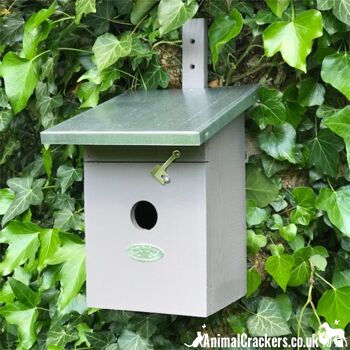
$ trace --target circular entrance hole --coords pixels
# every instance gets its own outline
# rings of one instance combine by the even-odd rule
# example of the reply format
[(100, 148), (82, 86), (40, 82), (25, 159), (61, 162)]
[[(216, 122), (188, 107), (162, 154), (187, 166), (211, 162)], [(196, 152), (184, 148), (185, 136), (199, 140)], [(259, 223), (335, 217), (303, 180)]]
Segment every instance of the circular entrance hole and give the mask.
[(151, 203), (147, 201), (140, 201), (136, 203), (135, 203), (131, 210), (131, 219), (133, 223), (137, 228), (142, 229), (150, 230), (156, 225), (158, 217), (157, 211), (154, 205)]

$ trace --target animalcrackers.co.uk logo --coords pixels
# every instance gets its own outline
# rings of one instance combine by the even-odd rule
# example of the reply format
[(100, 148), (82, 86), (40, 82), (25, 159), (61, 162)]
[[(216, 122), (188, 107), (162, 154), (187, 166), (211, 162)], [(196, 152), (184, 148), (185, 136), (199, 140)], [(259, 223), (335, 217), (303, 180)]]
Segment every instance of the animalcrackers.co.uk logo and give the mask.
[(239, 334), (234, 337), (228, 337), (218, 334), (214, 337), (209, 335), (206, 331), (206, 325), (202, 325), (202, 330), (197, 331), (197, 336), (191, 344), (183, 344), (189, 348), (271, 348), (289, 348), (293, 349), (300, 348), (316, 348), (320, 346), (327, 347), (334, 345), (335, 348), (346, 348), (348, 344), (346, 339), (344, 330), (330, 327), (328, 323), (324, 322), (320, 327), (317, 332), (310, 337), (303, 338), (301, 337), (271, 337), (267, 336), (259, 337), (251, 337), (246, 334)]

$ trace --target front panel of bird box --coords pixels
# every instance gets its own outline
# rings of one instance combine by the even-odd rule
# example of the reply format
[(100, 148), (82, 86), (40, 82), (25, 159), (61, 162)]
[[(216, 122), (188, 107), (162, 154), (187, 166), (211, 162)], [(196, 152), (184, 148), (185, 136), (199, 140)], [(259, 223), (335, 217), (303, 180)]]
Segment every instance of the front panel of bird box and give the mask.
[[(113, 161), (85, 160), (85, 190), (87, 265), (87, 291), (88, 305), (96, 307), (110, 309), (142, 311), (189, 315), (203, 315), (206, 310), (207, 267), (206, 262), (206, 163), (202, 161), (176, 161), (169, 170), (171, 177), (169, 184), (162, 185), (149, 173), (157, 163), (156, 159), (140, 161), (140, 156), (136, 159), (130, 159), (122, 161)], [(142, 157), (142, 147), (137, 147), (140, 151)], [(89, 158), (89, 147), (86, 151)]]

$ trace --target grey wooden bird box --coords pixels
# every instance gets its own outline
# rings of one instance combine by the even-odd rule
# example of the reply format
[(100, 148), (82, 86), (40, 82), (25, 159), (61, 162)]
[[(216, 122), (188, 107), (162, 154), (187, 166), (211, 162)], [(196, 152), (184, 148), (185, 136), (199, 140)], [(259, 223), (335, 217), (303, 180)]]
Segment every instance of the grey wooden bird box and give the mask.
[(85, 180), (84, 184), (86, 228), (87, 270), (87, 300), (90, 307), (199, 316), (207, 316), (221, 309), (244, 295), (246, 290), (245, 195), (245, 176), (244, 111), (254, 103), (256, 96), (256, 86), (247, 86), (211, 89), (206, 88), (206, 30), (204, 20), (191, 20), (183, 29), (183, 89), (127, 92), (41, 133), (43, 144), (77, 144), (85, 146)]

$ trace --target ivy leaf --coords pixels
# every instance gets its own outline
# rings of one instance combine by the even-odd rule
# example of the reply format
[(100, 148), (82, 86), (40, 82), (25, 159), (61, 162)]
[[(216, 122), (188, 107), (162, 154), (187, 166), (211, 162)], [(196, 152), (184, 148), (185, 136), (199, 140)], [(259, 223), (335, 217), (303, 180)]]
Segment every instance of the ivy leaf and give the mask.
[(342, 22), (337, 19), (332, 13), (328, 12), (324, 12), (322, 13), (323, 21), (323, 26), (329, 35), (332, 35), (338, 32), (346, 32), (346, 25)]
[(92, 107), (92, 108), (97, 106), (99, 101), (99, 95), (101, 91), (101, 90), (100, 86), (95, 84), (96, 83), (89, 82), (85, 82), (81, 84), (80, 85), (76, 94), (79, 99), (82, 103), (80, 107), (83, 108), (88, 108)]
[(7, 211), (13, 201), (15, 197), (15, 193), (10, 189), (6, 188), (4, 189), (0, 189), (0, 215), (4, 215)]
[(210, 49), (212, 56), (213, 66), (215, 66), (218, 61), (219, 53), (222, 47), (241, 32), (243, 25), (243, 17), (237, 9), (233, 9), (229, 14), (222, 14), (217, 16), (214, 20), (210, 27), (208, 32)]
[(340, 321), (337, 324), (337, 328), (341, 328), (344, 329), (350, 321), (350, 306), (349, 302), (350, 298), (350, 287), (337, 288), (325, 291), (318, 302), (317, 311), (320, 316), (324, 316), (326, 320), (332, 328), (336, 321)]
[(315, 39), (322, 36), (322, 16), (320, 12), (312, 9), (303, 12), (295, 17), (295, 19), (289, 22), (283, 21), (272, 23), (269, 27), (264, 30), (263, 35), (264, 47), (266, 56), (271, 57), (280, 52), (285, 62), (291, 66), (306, 72), (306, 58), (309, 54), (311, 52), (313, 39)]
[[(136, 1), (133, 6), (132, 11), (130, 15), (130, 20), (132, 24), (136, 25), (150, 10), (159, 0), (150, 0), (146, 1), (142, 0), (136, 0)], [(118, 11), (120, 14), (120, 11), (118, 7)]]
[(41, 116), (45, 116), (47, 114), (51, 112), (56, 108), (62, 106), (63, 102), (63, 100), (62, 95), (48, 96), (50, 95), (39, 95), (41, 96), (36, 96), (36, 107), (38, 110)]
[(295, 224), (292, 223), (282, 227), (279, 230), (279, 234), (288, 242), (293, 240), (296, 236), (297, 232), (297, 228)]
[(19, 339), (19, 343), (16, 349), (31, 349), (37, 338), (36, 331), (36, 323), (38, 316), (38, 312), (36, 308), (28, 308), (18, 303), (19, 304), (12, 304), (4, 306), (0, 308), (0, 315), (5, 318), (6, 322), (13, 325), (17, 326)]
[(288, 282), (288, 286), (294, 287), (301, 286), (309, 280), (311, 269), (309, 261), (312, 251), (309, 246), (305, 248), (302, 248), (294, 252), (293, 256), (294, 258), (294, 264)]
[(40, 302), (41, 298), (39, 293), (33, 292), (33, 290), (29, 287), (20, 281), (17, 280), (13, 278), (9, 278), (8, 280), (12, 290), (14, 294), (18, 300), (20, 302), (26, 306), (31, 308), (35, 308)]
[(275, 298), (278, 303), (281, 313), (285, 321), (289, 321), (293, 313), (293, 305), (288, 295), (286, 294), (280, 294)]
[(266, 261), (265, 267), (266, 271), (270, 274), (279, 286), (285, 291), (289, 280), (294, 263), (294, 259), (292, 256), (284, 254), (278, 254), (269, 257)]
[(321, 209), (326, 211), (329, 218), (332, 224), (338, 228), (345, 236), (350, 237), (350, 186), (345, 186), (335, 191), (328, 188), (322, 188), (316, 203), (317, 208)]
[(323, 10), (327, 10), (332, 9), (333, 14), (341, 21), (346, 24), (350, 26), (350, 0), (317, 0), (317, 5), (318, 9)]
[(7, 127), (13, 118), (13, 114), (11, 110), (6, 110), (6, 109), (4, 110), (0, 110), (0, 132), (4, 131)]
[(63, 324), (66, 322), (66, 318), (60, 315), (53, 318), (51, 322), (50, 327), (47, 333), (46, 344), (49, 350), (51, 346), (52, 350), (57, 350), (56, 348), (52, 348), (52, 346), (58, 346), (63, 349), (66, 349), (67, 344), (79, 339), (79, 337), (74, 327), (69, 324), (67, 326)]
[(259, 234), (255, 234), (255, 232), (254, 231), (250, 229), (251, 230), (247, 230), (247, 246), (249, 254), (254, 255), (260, 250), (258, 249), (265, 247), (267, 243), (267, 238), (263, 235)]
[(10, 220), (21, 214), (25, 211), (32, 205), (39, 205), (43, 200), (43, 193), (41, 189), (44, 184), (45, 179), (39, 179), (34, 181), (32, 177), (27, 177), (23, 178), (15, 178), (9, 179), (7, 183), (10, 188), (15, 192), (15, 198), (14, 200), (3, 217), (2, 222), (3, 226)]
[(47, 9), (42, 9), (36, 13), (30, 16), (30, 17), (26, 22), (24, 26), (23, 45), (23, 53), (27, 59), (31, 59), (35, 56), (39, 43), (47, 38), (51, 28), (50, 24), (46, 21), (55, 11), (56, 2), (53, 2), (51, 6)]
[(276, 184), (266, 177), (262, 170), (253, 165), (248, 165), (246, 171), (246, 189), (247, 199), (253, 200), (257, 205), (257, 206), (261, 208), (266, 206), (277, 198), (279, 190), (278, 186)]
[(292, 223), (307, 226), (315, 214), (315, 203), (316, 197), (312, 188), (308, 187), (298, 187), (293, 189), (292, 194), (294, 199), (296, 203), (296, 207), (293, 210), (290, 215), (291, 221)]
[(348, 285), (350, 288), (350, 270), (345, 270), (343, 271), (338, 271), (334, 272), (333, 278), (332, 281), (333, 286), (337, 288), (347, 287)]
[(119, 39), (112, 34), (106, 33), (97, 38), (92, 48), (92, 50), (95, 56), (97, 66), (100, 71), (110, 66), (116, 62), (121, 58), (128, 56), (131, 52), (132, 44), (132, 37), (130, 33), (123, 34)]
[(309, 140), (306, 144), (308, 150), (309, 155), (308, 162), (309, 166), (315, 166), (316, 170), (323, 174), (331, 176), (335, 178), (338, 172), (339, 157), (339, 153), (343, 148), (343, 144), (340, 139), (336, 136), (328, 129), (321, 129), (313, 139)]
[(159, 30), (160, 35), (163, 35), (182, 26), (186, 22), (193, 17), (196, 13), (198, 9), (198, 5), (196, 1), (189, 0), (185, 3), (181, 0), (161, 0), (159, 4), (158, 11), (158, 15), (160, 27)]
[(252, 200), (247, 200), (246, 205), (246, 218), (248, 226), (251, 226), (258, 225), (267, 220), (269, 216), (269, 213), (267, 209), (258, 208)]
[(259, 89), (258, 96), (258, 100), (255, 107), (252, 112), (252, 117), (256, 122), (259, 125), (260, 129), (264, 129), (268, 125), (279, 125), (284, 123), (286, 119), (286, 110), (284, 105), (282, 101), (283, 93), (275, 89), (265, 88), (263, 87)]
[(38, 262), (38, 270), (40, 271), (47, 266), (47, 263), (61, 245), (61, 241), (59, 235), (59, 230), (55, 229), (42, 229), (39, 236), (40, 242), (40, 246)]
[[(117, 16), (116, 7), (121, 6), (125, 6), (132, 5), (132, 2), (123, 0), (122, 2), (119, 0), (111, 2), (112, 1), (98, 1), (96, 4), (96, 13), (91, 14), (84, 20), (84, 24), (88, 25), (93, 31), (97, 36), (102, 34), (108, 32), (112, 23), (113, 19)], [(122, 14), (118, 9), (118, 15)]]
[(163, 88), (167, 88), (170, 79), (168, 74), (160, 65), (152, 62), (143, 76), (143, 80), (145, 87), (145, 89), (155, 89), (159, 86)]
[(128, 330), (125, 330), (118, 339), (118, 343), (120, 350), (153, 350), (153, 346), (148, 342), (148, 340), (135, 333)]
[(288, 123), (284, 123), (283, 125), (272, 127), (271, 129), (267, 129), (261, 132), (258, 137), (259, 144), (262, 150), (272, 157), (278, 160), (287, 160), (292, 163), (296, 162), (295, 158), (296, 142), (296, 132), (294, 128)]
[(57, 170), (57, 176), (59, 185), (60, 183), (61, 189), (61, 194), (65, 193), (68, 188), (72, 186), (73, 183), (77, 181), (81, 181), (83, 176), (82, 173), (82, 169), (79, 168), (77, 169), (72, 166), (68, 165), (61, 165)]
[(327, 266), (327, 262), (326, 258), (321, 255), (317, 254), (313, 255), (312, 255), (309, 260), (312, 265), (313, 266), (320, 271), (325, 271)]
[(60, 228), (67, 231), (71, 229), (77, 230), (81, 230), (82, 228), (82, 216), (79, 214), (72, 211), (71, 209), (67, 208), (63, 208), (63, 209), (56, 212), (54, 214), (55, 219), (54, 224), (55, 227)]
[(259, 287), (261, 283), (261, 277), (259, 273), (255, 270), (248, 270), (247, 275), (247, 291), (246, 296), (247, 298), (253, 294)]
[(21, 16), (17, 13), (13, 12), (8, 15), (9, 16), (3, 16), (5, 17), (2, 23), (0, 23), (1, 40), (0, 49), (3, 44), (6, 45), (12, 45), (17, 42), (21, 41), (22, 37), (24, 21), (22, 16)]
[(18, 56), (13, 52), (8, 52), (4, 57), (0, 69), (0, 76), (4, 77), (6, 94), (12, 106), (14, 114), (18, 113), (26, 107), (27, 103), (35, 88), (38, 81), (38, 75), (36, 61), (24, 59)]
[(249, 318), (247, 322), (248, 329), (251, 336), (279, 336), (286, 335), (291, 333), (289, 327), (287, 323), (284, 319), (282, 315), (277, 301), (271, 298), (267, 297), (262, 297), (260, 301), (258, 306), (257, 313)]
[(61, 287), (61, 292), (59, 297), (58, 304), (60, 310), (64, 309), (73, 299), (78, 294), (86, 279), (85, 256), (85, 246), (76, 236), (70, 235), (65, 235), (61, 238), (63, 245), (58, 249), (57, 249), (52, 257), (47, 259), (47, 264), (52, 265), (62, 264), (59, 274), (59, 278)]
[(348, 166), (350, 167), (350, 106), (347, 106), (341, 110), (330, 116), (324, 121), (324, 125), (331, 129), (334, 133), (343, 138), (346, 146)]
[(11, 107), (8, 101), (8, 99), (5, 92), (3, 88), (0, 88), (0, 107), (3, 108), (10, 109)]
[(316, 78), (311, 77), (303, 80), (298, 84), (298, 102), (301, 106), (310, 107), (308, 106), (322, 105), (324, 101), (325, 89), (323, 85), (317, 82)]
[(135, 314), (137, 315), (133, 316), (128, 325), (130, 325), (132, 329), (130, 330), (133, 330), (143, 337), (147, 339), (149, 339), (152, 335), (156, 333), (157, 329), (157, 324), (161, 322), (163, 319), (161, 315), (156, 315), (152, 314), (147, 316), (143, 315)]
[(9, 245), (7, 249), (4, 257), (0, 264), (0, 275), (5, 276), (9, 274), (17, 267), (29, 261), (29, 262), (33, 261), (39, 246), (39, 241), (38, 237), (41, 230), (38, 226), (31, 224), (13, 221), (8, 224), (6, 228), (1, 231), (0, 238), (0, 243), (5, 243)]
[[(349, 85), (350, 77), (350, 55), (347, 53), (335, 53), (335, 54), (325, 57), (322, 63), (321, 77), (325, 82), (330, 84), (336, 89), (346, 96), (349, 101), (350, 99), (350, 83)], [(349, 3), (349, 11), (350, 9), (350, 1)]]
[(92, 345), (92, 349), (101, 350), (121, 350), (116, 344), (117, 339), (114, 333), (115, 332), (107, 331), (99, 331), (97, 332), (95, 331), (91, 333), (86, 333), (86, 337), (91, 344)]
[(267, 4), (275, 15), (279, 17), (282, 17), (283, 13), (288, 7), (291, 1), (292, 0), (266, 0)]
[(86, 15), (90, 13), (95, 13), (96, 11), (96, 0), (76, 0), (75, 6), (76, 16), (75, 20), (76, 24), (79, 24), (81, 19), (83, 15)]

